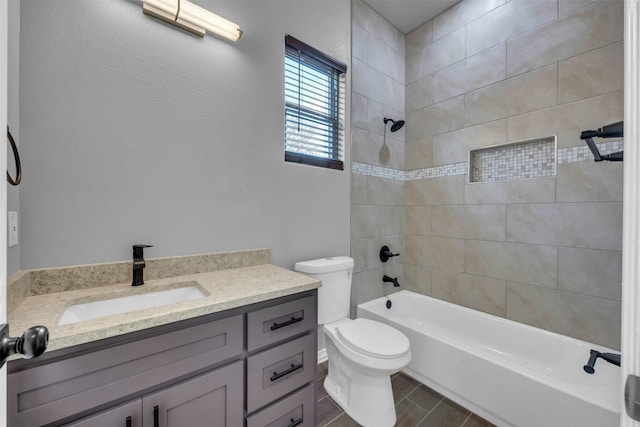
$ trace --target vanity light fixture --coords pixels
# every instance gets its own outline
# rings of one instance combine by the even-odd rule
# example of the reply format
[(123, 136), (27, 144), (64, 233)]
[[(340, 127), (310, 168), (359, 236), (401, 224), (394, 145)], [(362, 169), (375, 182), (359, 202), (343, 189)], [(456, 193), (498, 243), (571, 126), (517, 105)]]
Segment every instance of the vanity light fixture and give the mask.
[(143, 6), (143, 13), (154, 17), (179, 27), (203, 38), (207, 30), (232, 41), (236, 41), (242, 36), (243, 32), (238, 25), (186, 0), (142, 0)]

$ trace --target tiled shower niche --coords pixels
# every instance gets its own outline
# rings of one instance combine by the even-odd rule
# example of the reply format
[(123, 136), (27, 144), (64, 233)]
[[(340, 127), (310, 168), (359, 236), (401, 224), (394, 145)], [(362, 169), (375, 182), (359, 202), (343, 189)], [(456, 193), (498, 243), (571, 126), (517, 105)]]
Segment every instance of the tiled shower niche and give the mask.
[(477, 149), (469, 151), (469, 183), (504, 181), (554, 176), (556, 176), (556, 136), (542, 138)]

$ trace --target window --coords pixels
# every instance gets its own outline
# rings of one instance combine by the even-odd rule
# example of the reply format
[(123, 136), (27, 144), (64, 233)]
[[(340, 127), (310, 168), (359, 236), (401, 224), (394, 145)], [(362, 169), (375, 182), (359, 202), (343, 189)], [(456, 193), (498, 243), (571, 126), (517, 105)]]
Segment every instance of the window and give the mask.
[(345, 74), (347, 66), (290, 36), (285, 37), (285, 161), (294, 162), (335, 169), (343, 170), (344, 130), (343, 132), (344, 114)]

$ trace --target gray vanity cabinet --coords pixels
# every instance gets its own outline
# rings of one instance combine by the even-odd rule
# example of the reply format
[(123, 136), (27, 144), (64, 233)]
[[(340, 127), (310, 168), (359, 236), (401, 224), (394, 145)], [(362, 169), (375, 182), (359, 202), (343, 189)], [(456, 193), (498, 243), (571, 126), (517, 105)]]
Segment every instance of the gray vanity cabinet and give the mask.
[(243, 396), (244, 372), (242, 360), (162, 390), (117, 407), (65, 425), (64, 427), (171, 427), (202, 426), (202, 420), (207, 420), (207, 427), (228, 427), (241, 426), (243, 422)]
[(94, 415), (85, 418), (79, 421), (66, 424), (65, 427), (143, 427), (142, 422), (142, 399), (135, 399), (134, 401), (106, 410)]
[(12, 427), (62, 426), (74, 427), (260, 427), (315, 426), (315, 394), (317, 303), (317, 294), (315, 290), (203, 316), (46, 353), (39, 359), (10, 361), (8, 365), (8, 425)]

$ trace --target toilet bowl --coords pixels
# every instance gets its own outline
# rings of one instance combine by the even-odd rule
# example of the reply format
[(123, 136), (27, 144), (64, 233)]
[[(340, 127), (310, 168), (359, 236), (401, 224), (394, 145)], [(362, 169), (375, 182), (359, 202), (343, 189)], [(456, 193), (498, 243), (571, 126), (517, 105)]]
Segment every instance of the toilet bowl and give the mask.
[(328, 374), (324, 382), (324, 387), (327, 392), (353, 420), (366, 427), (390, 427), (396, 424), (396, 414), (390, 376), (408, 364), (411, 358), (410, 342), (404, 334), (388, 325), (368, 319), (348, 319), (353, 259), (348, 257), (333, 257), (296, 263), (295, 270), (319, 279), (323, 284), (318, 290), (318, 322), (326, 339), (326, 348), (328, 359)]
[(326, 339), (329, 364), (328, 373), (324, 383), (325, 390), (345, 411), (350, 417), (363, 426), (372, 427), (392, 427), (396, 421), (396, 415), (390, 377), (409, 363), (411, 355), (408, 337), (395, 329), (382, 323), (366, 319), (343, 320), (322, 326)]

